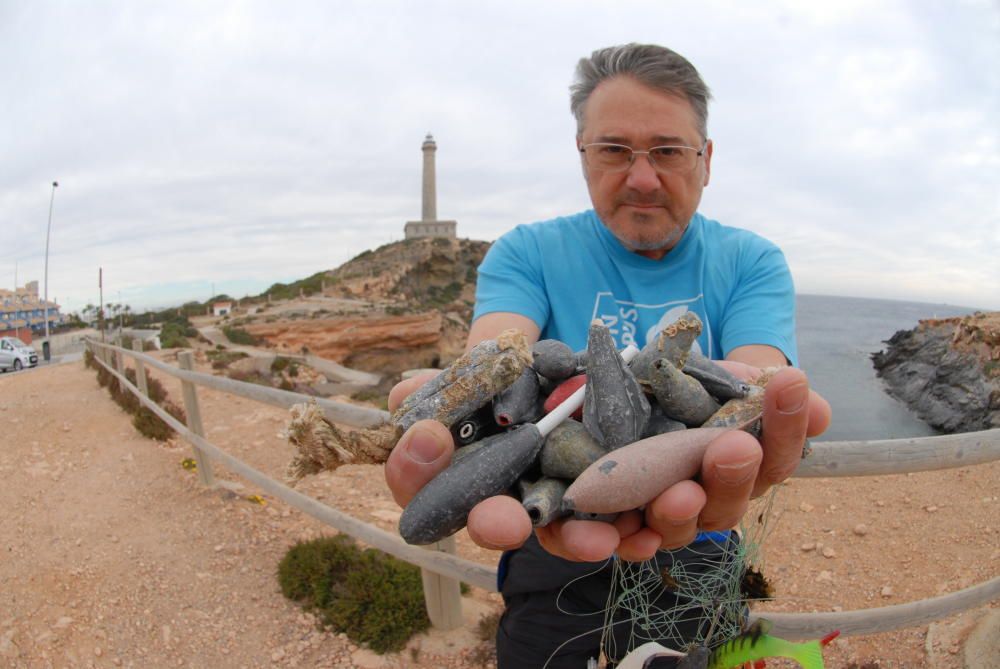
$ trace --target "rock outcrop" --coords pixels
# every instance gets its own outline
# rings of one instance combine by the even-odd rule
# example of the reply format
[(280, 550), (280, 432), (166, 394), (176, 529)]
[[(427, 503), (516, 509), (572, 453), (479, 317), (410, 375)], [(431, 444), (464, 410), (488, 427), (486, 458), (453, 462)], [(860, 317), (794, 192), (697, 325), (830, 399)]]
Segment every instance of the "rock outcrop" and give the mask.
[(887, 342), (887, 349), (872, 355), (874, 366), (887, 385), (890, 394), (904, 402), (929, 424), (946, 433), (974, 431), (1000, 427), (1000, 313), (978, 313), (960, 318), (923, 320), (914, 329), (897, 331)]
[(302, 320), (286, 320), (269, 323), (253, 323), (243, 326), (252, 334), (263, 339), (278, 352), (299, 353), (307, 352), (352, 368), (367, 370), (377, 370), (382, 374), (391, 374), (418, 367), (437, 367), (460, 355), (463, 349), (467, 330), (464, 322), (455, 316), (430, 311), (425, 313), (396, 316), (372, 315)]

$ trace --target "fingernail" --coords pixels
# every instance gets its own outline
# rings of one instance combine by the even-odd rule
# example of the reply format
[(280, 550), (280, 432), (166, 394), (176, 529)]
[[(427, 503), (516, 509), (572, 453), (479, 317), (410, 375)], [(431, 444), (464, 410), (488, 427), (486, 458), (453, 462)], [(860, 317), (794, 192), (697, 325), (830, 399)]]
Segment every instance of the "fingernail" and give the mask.
[(799, 383), (782, 390), (778, 395), (776, 399), (776, 405), (779, 412), (785, 414), (791, 414), (800, 411), (808, 400), (809, 392), (808, 384), (804, 383)]
[(428, 464), (433, 462), (439, 458), (443, 453), (444, 447), (433, 433), (423, 429), (415, 428), (405, 447), (405, 452), (411, 460), (421, 464)]
[(735, 485), (743, 483), (750, 479), (756, 473), (757, 463), (757, 458), (741, 462), (726, 464), (716, 464), (716, 474), (718, 479), (722, 482), (731, 485)]

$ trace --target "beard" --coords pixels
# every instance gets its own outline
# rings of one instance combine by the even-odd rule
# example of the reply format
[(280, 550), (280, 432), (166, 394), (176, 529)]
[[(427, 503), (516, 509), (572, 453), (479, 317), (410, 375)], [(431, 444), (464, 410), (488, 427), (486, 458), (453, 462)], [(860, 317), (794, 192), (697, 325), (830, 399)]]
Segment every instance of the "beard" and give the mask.
[[(624, 225), (620, 225), (602, 221), (608, 229), (623, 246), (630, 251), (635, 252), (668, 250), (672, 248), (679, 242), (687, 228), (687, 223), (679, 225), (672, 221), (664, 228), (662, 220), (656, 221), (658, 217), (651, 214), (633, 211), (629, 215), (629, 221)], [(616, 215), (621, 216), (625, 213), (618, 211)]]

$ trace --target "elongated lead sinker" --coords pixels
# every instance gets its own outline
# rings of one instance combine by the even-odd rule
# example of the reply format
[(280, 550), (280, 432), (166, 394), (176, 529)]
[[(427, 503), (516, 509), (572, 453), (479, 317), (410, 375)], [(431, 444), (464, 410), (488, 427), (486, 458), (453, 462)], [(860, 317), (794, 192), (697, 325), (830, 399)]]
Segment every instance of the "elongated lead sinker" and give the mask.
[[(463, 528), (473, 507), (486, 498), (500, 494), (510, 488), (534, 462), (547, 435), (583, 403), (584, 386), (537, 423), (525, 424), (467, 447), (472, 452), (458, 460), (436, 476), (418, 492), (405, 508), (399, 522), (400, 535), (408, 544), (426, 545), (440, 540)], [(634, 347), (629, 347), (621, 354), (626, 362), (639, 351)]]

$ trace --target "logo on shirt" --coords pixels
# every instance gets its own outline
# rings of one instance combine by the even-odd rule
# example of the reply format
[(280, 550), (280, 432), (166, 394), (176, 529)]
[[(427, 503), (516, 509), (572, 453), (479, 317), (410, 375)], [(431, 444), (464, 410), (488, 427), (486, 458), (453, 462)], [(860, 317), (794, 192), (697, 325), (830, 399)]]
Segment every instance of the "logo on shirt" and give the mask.
[[(592, 319), (600, 318), (612, 335), (620, 349), (630, 344), (640, 348), (660, 331), (675, 321), (685, 312), (692, 311), (698, 315), (704, 325), (702, 335), (693, 343), (693, 348), (711, 358), (711, 333), (704, 306), (703, 294), (687, 299), (671, 301), (653, 305), (615, 299), (611, 292), (597, 292)], [(705, 341), (709, 350), (705, 352), (699, 342)]]

